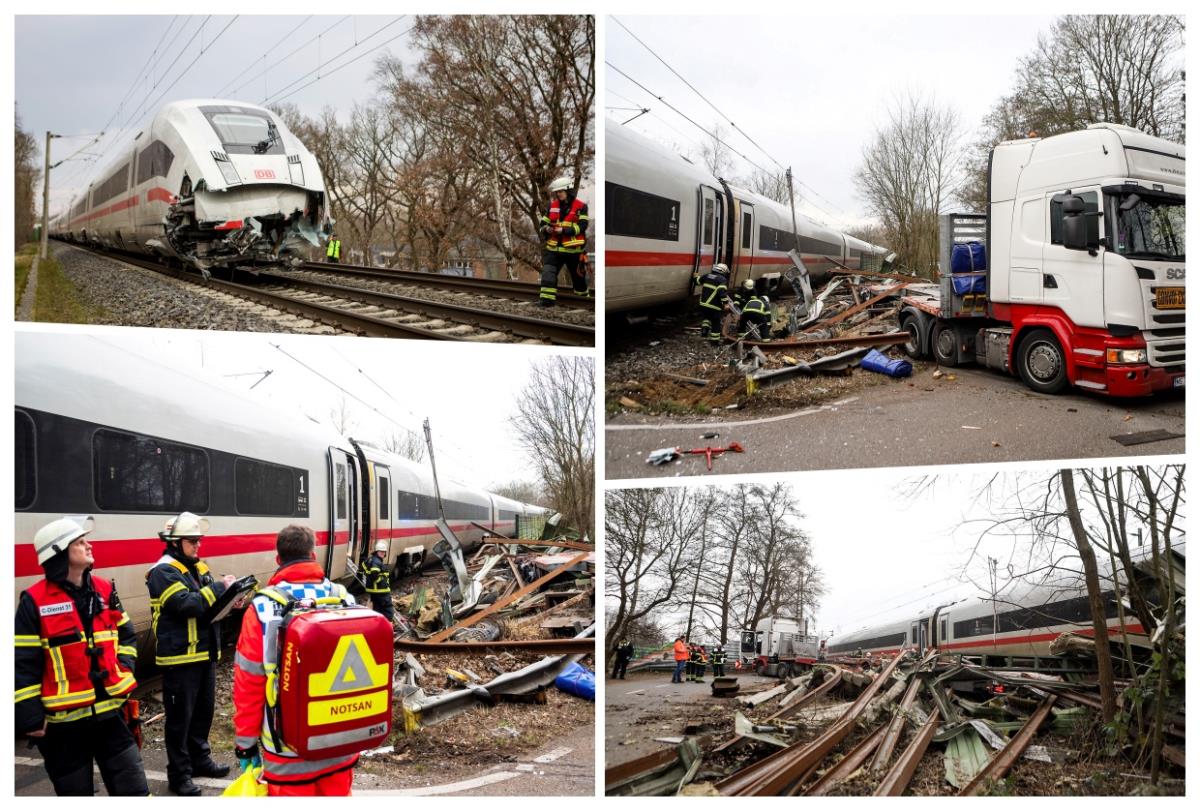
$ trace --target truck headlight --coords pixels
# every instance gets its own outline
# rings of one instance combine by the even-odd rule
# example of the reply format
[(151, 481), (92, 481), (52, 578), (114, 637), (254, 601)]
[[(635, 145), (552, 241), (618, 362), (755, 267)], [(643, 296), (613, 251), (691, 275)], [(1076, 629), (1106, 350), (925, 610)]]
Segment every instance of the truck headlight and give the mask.
[(1145, 349), (1107, 349), (1107, 362), (1110, 364), (1135, 364), (1147, 362), (1147, 353)]

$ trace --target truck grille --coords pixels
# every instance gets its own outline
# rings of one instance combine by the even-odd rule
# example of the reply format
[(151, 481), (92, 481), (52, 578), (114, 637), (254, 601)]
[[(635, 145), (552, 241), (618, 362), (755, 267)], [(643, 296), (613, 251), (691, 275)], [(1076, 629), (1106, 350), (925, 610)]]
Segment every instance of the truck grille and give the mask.
[(1145, 333), (1147, 347), (1148, 361), (1151, 366), (1183, 368), (1185, 362), (1186, 346), (1182, 328), (1177, 329), (1150, 330)]

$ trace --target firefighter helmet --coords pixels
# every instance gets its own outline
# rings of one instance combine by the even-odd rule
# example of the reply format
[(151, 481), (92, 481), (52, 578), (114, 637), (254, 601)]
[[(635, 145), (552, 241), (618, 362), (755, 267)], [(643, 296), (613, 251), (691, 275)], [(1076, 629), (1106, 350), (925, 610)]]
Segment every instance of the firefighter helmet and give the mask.
[(552, 195), (558, 191), (568, 191), (574, 187), (574, 182), (572, 178), (567, 176), (560, 176), (553, 180), (549, 186), (549, 191)]
[(165, 541), (183, 538), (197, 538), (202, 536), (209, 530), (209, 523), (207, 519), (185, 511), (167, 521), (160, 536)]
[(76, 516), (57, 519), (44, 526), (35, 534), (34, 543), (39, 564), (43, 565), (56, 555), (66, 550), (72, 542), (94, 530), (94, 519), (90, 516)]
[(742, 284), (743, 289), (749, 292), (755, 290), (755, 284), (754, 280), (750, 279), (746, 279)]
[(713, 265), (712, 271), (717, 273), (728, 276), (729, 272), (729, 269), (727, 265), (723, 263), (717, 263)]
[(376, 542), (374, 546), (374, 551), (379, 552), (385, 552), (385, 553), (389, 551), (389, 541), (381, 539)]

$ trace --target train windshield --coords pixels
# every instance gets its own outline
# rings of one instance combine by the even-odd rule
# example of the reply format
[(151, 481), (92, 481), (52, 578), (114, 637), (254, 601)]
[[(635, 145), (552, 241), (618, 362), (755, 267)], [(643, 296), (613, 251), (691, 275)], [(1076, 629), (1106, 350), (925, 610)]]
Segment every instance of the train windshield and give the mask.
[(277, 126), (267, 112), (244, 108), (229, 107), (204, 107), (202, 111), (220, 140), (226, 152), (233, 154), (283, 154), (284, 150)]
[(1185, 257), (1185, 201), (1181, 195), (1151, 194), (1144, 192), (1136, 192), (1120, 196), (1115, 216), (1116, 251), (1129, 258), (1157, 259), (1171, 261), (1183, 261)]

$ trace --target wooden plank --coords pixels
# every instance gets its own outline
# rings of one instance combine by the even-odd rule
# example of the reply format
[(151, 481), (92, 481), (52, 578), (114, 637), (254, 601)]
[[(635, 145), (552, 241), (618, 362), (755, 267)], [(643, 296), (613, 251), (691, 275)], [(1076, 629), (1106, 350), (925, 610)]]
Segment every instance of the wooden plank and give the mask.
[(811, 327), (826, 327), (839, 323), (852, 315), (856, 314), (892, 295), (908, 286), (910, 282), (904, 282), (888, 288), (867, 300), (855, 305), (828, 319), (820, 320)]
[(459, 622), (447, 628), (431, 637), (425, 641), (432, 643), (443, 642), (457, 631), (470, 626), (505, 607), (509, 604), (531, 593), (537, 588), (549, 582), (572, 567), (584, 561), (591, 552), (585, 552), (574, 557), (542, 577), (524, 586), (519, 590)]

